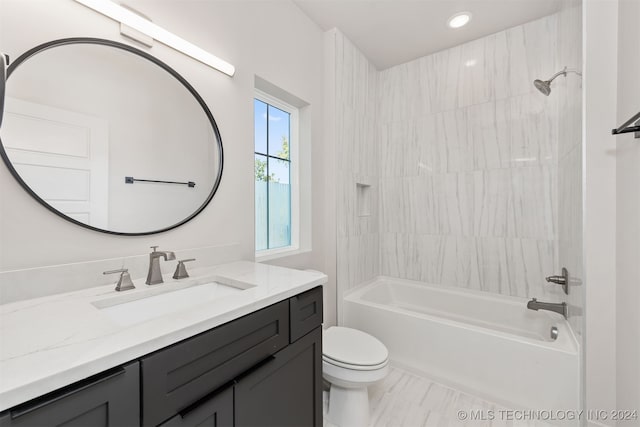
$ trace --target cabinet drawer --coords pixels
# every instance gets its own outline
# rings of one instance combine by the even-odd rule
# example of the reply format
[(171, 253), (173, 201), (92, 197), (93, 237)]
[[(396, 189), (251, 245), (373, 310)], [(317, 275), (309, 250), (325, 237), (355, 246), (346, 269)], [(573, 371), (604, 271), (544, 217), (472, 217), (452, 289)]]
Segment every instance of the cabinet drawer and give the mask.
[(290, 301), (290, 343), (294, 342), (318, 326), (322, 324), (323, 318), (323, 296), (322, 287), (320, 286), (291, 298)]
[(89, 378), (15, 407), (0, 417), (0, 426), (7, 427), (27, 426), (31, 427), (38, 426), (136, 426), (140, 425), (139, 400), (139, 364), (136, 362), (117, 368)]
[(181, 342), (141, 359), (142, 385), (142, 422), (144, 426), (156, 426), (203, 398), (258, 362), (273, 354), (288, 344), (289, 336), (289, 305), (287, 300), (261, 310)]

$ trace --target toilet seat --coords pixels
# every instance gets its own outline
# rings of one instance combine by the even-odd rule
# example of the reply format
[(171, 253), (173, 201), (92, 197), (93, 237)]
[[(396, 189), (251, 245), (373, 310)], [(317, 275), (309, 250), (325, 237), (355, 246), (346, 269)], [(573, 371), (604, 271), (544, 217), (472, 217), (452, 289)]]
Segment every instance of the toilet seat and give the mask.
[(342, 362), (334, 360), (327, 356), (323, 354), (322, 360), (326, 363), (339, 367), (347, 369), (367, 371), (380, 369), (388, 364), (388, 360), (386, 360), (381, 363), (374, 365), (356, 365)]
[(380, 369), (386, 366), (388, 362), (388, 350), (379, 340), (372, 336), (359, 330), (343, 327), (331, 327), (323, 332), (323, 361), (332, 365), (347, 369), (358, 370), (373, 370)]

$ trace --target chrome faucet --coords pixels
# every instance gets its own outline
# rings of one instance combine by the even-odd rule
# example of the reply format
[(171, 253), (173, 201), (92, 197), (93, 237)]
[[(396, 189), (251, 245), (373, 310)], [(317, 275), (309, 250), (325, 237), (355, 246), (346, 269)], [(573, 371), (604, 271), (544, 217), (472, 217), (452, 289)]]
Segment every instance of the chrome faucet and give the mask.
[(531, 299), (533, 300), (528, 301), (527, 308), (536, 311), (541, 310), (545, 310), (552, 311), (563, 315), (567, 320), (568, 316), (568, 306), (566, 302), (558, 303), (538, 302), (536, 298)]
[(161, 257), (165, 260), (175, 260), (175, 256), (174, 252), (168, 251), (158, 251), (156, 250), (158, 246), (150, 246), (154, 250), (150, 254), (150, 260), (148, 273), (147, 278), (145, 284), (151, 285), (163, 283), (163, 279), (159, 261)]

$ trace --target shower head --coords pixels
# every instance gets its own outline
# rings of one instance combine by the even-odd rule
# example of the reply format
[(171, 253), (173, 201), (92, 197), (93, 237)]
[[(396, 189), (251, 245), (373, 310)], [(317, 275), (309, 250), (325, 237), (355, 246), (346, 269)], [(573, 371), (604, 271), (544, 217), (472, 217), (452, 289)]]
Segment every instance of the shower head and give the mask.
[(534, 85), (540, 92), (546, 96), (549, 96), (551, 92), (551, 82), (556, 78), (561, 75), (566, 77), (567, 73), (571, 72), (576, 74), (582, 77), (582, 74), (575, 70), (569, 69), (568, 70), (566, 66), (563, 70), (555, 74), (549, 79), (544, 81), (539, 79), (534, 80)]
[(547, 96), (551, 93), (551, 89), (550, 85), (551, 81), (550, 80), (546, 81), (542, 81), (542, 80), (537, 79), (535, 80), (534, 81), (534, 86), (542, 93)]

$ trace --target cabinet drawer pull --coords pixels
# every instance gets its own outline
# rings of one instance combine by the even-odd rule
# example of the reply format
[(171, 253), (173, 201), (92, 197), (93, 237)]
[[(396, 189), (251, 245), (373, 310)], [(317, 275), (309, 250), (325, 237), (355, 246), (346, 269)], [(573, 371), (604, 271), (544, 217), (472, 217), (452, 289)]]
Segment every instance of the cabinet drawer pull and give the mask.
[(276, 359), (276, 355), (270, 355), (264, 359), (254, 365), (250, 368), (245, 371), (236, 378), (235, 382), (237, 382), (241, 380), (248, 375), (256, 371)]
[(180, 416), (186, 423), (186, 425), (190, 425), (189, 421), (190, 415), (199, 410), (203, 408), (206, 412), (208, 406), (215, 406), (217, 398), (225, 392), (229, 390), (229, 388), (233, 387), (233, 382), (229, 382), (216, 390), (200, 399), (184, 409), (178, 412)]
[(79, 382), (63, 388), (48, 395), (43, 396), (25, 404), (21, 405), (9, 412), (12, 419), (15, 419), (32, 412), (43, 407), (71, 396), (81, 391), (126, 373), (124, 367), (120, 367), (118, 368), (96, 376), (88, 378)]

